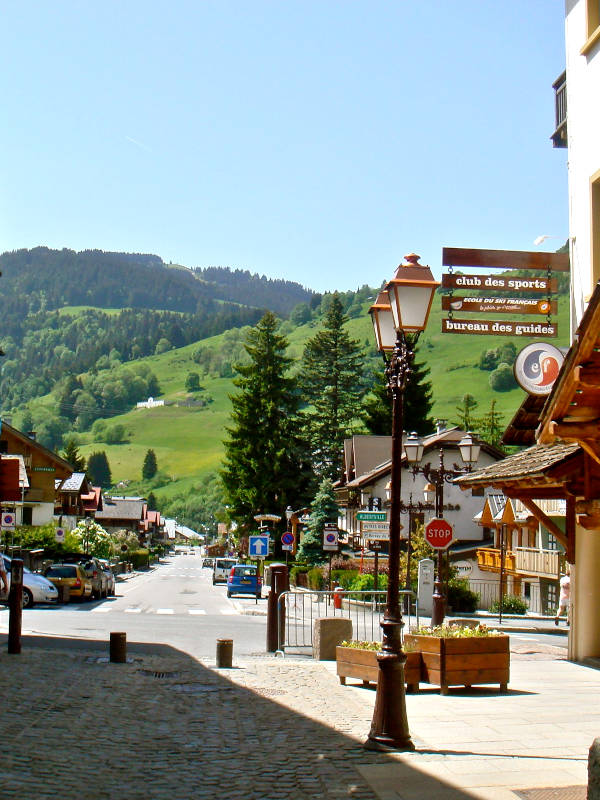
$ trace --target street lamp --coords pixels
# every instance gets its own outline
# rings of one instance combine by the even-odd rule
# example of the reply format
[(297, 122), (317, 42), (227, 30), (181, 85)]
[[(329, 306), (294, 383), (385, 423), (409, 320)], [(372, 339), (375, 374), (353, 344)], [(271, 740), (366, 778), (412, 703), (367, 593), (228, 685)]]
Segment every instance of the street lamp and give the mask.
[(384, 357), (388, 386), (392, 396), (392, 460), (391, 464), (389, 574), (384, 616), (381, 622), (382, 634), (382, 648), (377, 654), (378, 672), (376, 700), (370, 732), (365, 745), (368, 749), (406, 751), (415, 749), (408, 728), (405, 697), (404, 668), (406, 656), (402, 648), (401, 634), (403, 623), (399, 599), (400, 527), (403, 420), (403, 400), (414, 357), (414, 348), (421, 332), (426, 326), (435, 290), (440, 284), (435, 281), (429, 267), (418, 263), (419, 256), (410, 253), (398, 267), (394, 277), (379, 294), (370, 310), (378, 349)]
[[(423, 447), (419, 451), (417, 447), (409, 448), (405, 447), (408, 461), (412, 469), (413, 478), (418, 474), (422, 474), (427, 478), (427, 483), (424, 489), (425, 500), (435, 502), (435, 509), (434, 513), (436, 518), (443, 518), (444, 512), (444, 484), (452, 482), (454, 478), (471, 471), (474, 464), (478, 461), (481, 447), (469, 431), (458, 443), (458, 448), (465, 466), (461, 468), (458, 464), (454, 464), (452, 469), (446, 469), (444, 462), (444, 448), (440, 446), (439, 455), (439, 467), (433, 470), (428, 462), (420, 468), (419, 463), (423, 454)], [(442, 624), (445, 616), (446, 597), (444, 593), (444, 584), (441, 567), (442, 557), (442, 551), (438, 549), (436, 576), (434, 584), (432, 617), (431, 622), (432, 628)], [(407, 440), (412, 439), (416, 445), (417, 435), (413, 433)]]

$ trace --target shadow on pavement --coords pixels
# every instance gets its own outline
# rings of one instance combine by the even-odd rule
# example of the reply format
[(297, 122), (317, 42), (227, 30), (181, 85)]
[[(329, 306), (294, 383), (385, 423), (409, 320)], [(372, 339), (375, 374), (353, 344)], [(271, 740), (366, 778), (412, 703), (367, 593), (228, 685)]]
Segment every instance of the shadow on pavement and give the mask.
[[(211, 669), (171, 646), (142, 642), (128, 643), (128, 664), (108, 663), (108, 643), (79, 639), (33, 636), (24, 636), (21, 655), (7, 655), (5, 635), (0, 640), (0, 683), (3, 699), (3, 746), (0, 755), (0, 797), (5, 798), (45, 798), (109, 800), (119, 797), (149, 800), (192, 800), (196, 798), (255, 800), (345, 798), (364, 800), (394, 796), (408, 798), (450, 797), (454, 800), (468, 800), (474, 796), (445, 784), (407, 763), (402, 763), (402, 785), (389, 795), (390, 770), (386, 770), (380, 792), (377, 782), (382, 766), (400, 765), (396, 756), (363, 750), (363, 722), (330, 675), (314, 669), (307, 671), (305, 709), (361, 736), (361, 740), (272, 700), (299, 688), (288, 683), (293, 668), (275, 666), (271, 672), (247, 667), (254, 686), (244, 686), (227, 678), (227, 671)], [(363, 776), (371, 774), (371, 786)], [(302, 664), (296, 674), (302, 678)]]

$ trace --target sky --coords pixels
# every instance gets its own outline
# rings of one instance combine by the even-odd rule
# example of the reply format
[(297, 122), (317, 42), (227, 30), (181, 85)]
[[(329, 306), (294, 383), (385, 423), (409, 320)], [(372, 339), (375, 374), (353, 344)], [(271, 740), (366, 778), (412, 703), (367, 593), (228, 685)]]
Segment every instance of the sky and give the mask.
[[(151, 253), (189, 267), (224, 266), (297, 282), (316, 291), (347, 290), (389, 279), (405, 253), (417, 252), (439, 277), (443, 246), (554, 251), (568, 236), (566, 150), (553, 149), (554, 103), (553, 82), (564, 69), (564, 4), (559, 0), (264, 0), (103, 0), (95, 3), (3, 1), (0, 55), (3, 119), (0, 129), (0, 251), (39, 246)], [(545, 233), (549, 237), (537, 248), (533, 240)]]

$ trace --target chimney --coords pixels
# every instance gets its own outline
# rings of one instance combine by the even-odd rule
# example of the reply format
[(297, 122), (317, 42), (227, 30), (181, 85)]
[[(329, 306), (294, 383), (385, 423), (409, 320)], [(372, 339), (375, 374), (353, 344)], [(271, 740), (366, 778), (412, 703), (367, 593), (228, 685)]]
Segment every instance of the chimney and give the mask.
[(34, 441), (36, 441), (36, 432), (34, 431), (28, 431), (27, 434), (28, 437)]
[(443, 419), (437, 419), (435, 420), (436, 428), (436, 434), (441, 434), (445, 429), (446, 431), (446, 424), (447, 420)]

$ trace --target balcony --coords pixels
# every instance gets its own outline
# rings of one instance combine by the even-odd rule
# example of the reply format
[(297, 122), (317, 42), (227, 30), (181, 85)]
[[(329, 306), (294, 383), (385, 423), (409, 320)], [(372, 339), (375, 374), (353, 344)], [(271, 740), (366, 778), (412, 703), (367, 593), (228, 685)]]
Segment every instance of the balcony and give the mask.
[[(489, 571), (499, 573), (501, 569), (501, 553), (500, 549), (490, 548), (479, 548), (477, 551), (477, 563), (479, 568), (483, 571)], [(515, 568), (516, 564), (515, 554), (511, 551), (506, 551), (504, 557), (504, 572), (516, 574)]]
[(567, 115), (566, 72), (565, 70), (553, 84), (553, 88), (555, 92), (555, 130), (551, 137), (554, 148), (567, 148)]
[(558, 578), (562, 566), (564, 569), (564, 554), (554, 550), (542, 550), (534, 548), (516, 548), (515, 552), (516, 562), (516, 572), (521, 574), (549, 578)]

